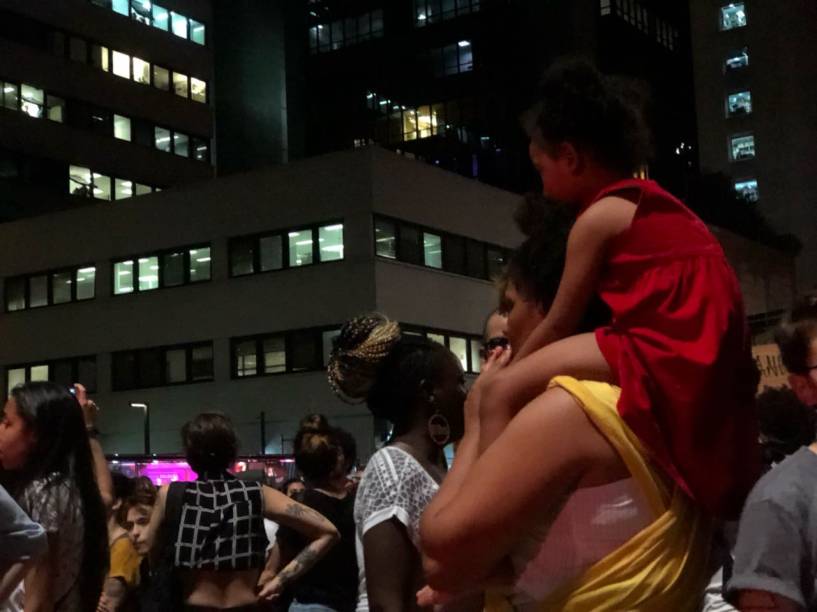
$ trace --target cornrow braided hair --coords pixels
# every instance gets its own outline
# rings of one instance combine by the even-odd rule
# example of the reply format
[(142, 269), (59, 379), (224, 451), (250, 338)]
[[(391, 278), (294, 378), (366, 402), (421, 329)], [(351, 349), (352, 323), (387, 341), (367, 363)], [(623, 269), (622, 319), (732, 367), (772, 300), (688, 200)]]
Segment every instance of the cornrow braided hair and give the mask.
[(378, 367), (401, 338), (401, 330), (397, 323), (378, 313), (372, 313), (353, 318), (345, 324), (333, 342), (333, 348), (327, 369), (328, 381), (334, 393), (346, 403), (357, 404), (365, 401), (375, 381)]

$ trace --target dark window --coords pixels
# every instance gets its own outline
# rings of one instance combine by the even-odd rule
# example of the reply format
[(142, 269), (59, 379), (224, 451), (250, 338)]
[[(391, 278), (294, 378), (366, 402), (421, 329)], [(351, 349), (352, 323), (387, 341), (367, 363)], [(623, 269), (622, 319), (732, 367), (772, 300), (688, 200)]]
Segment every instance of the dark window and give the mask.
[(480, 278), (485, 278), (486, 274), (485, 267), (485, 249), (484, 244), (474, 240), (468, 240), (466, 244), (467, 264), (466, 274), (473, 277)]
[(292, 332), (288, 337), (289, 343), (290, 367), (291, 371), (302, 371), (322, 368), (322, 348), (319, 342), (319, 338), (312, 330)]
[(396, 238), (396, 231), (395, 224), (389, 220), (381, 219), (375, 219), (375, 250), (377, 255), (383, 257), (393, 259), (397, 259)]
[(499, 278), (503, 274), (506, 261), (506, 257), (504, 251), (497, 248), (490, 247), (486, 250), (486, 254), (488, 266), (488, 273), (489, 279), (494, 279)]
[(184, 275), (185, 265), (184, 260), (185, 256), (184, 252), (165, 253), (162, 257), (162, 285), (166, 287), (178, 286), (184, 284)]
[(231, 272), (232, 276), (239, 276), (255, 273), (255, 266), (254, 262), (256, 242), (255, 238), (239, 238), (231, 241), (230, 248)]
[(8, 312), (26, 309), (26, 280), (23, 276), (22, 278), (10, 278), (6, 280), (5, 285), (6, 308)]
[(443, 269), (450, 272), (458, 274), (466, 274), (465, 238), (450, 235), (444, 237), (443, 246)]
[(419, 265), (423, 263), (423, 256), (420, 230), (412, 226), (405, 225), (401, 225), (399, 232), (399, 240), (398, 255), (401, 260), (410, 263)]
[(277, 270), (283, 268), (283, 256), (282, 235), (274, 235), (259, 238), (259, 255), (260, 271), (264, 271)]
[(163, 382), (163, 366), (162, 351), (159, 349), (144, 349), (138, 352), (138, 382), (140, 387), (147, 387), (160, 386)]
[(137, 388), (137, 353), (133, 351), (122, 352), (114, 353), (112, 357), (112, 387), (114, 391), (124, 390)]

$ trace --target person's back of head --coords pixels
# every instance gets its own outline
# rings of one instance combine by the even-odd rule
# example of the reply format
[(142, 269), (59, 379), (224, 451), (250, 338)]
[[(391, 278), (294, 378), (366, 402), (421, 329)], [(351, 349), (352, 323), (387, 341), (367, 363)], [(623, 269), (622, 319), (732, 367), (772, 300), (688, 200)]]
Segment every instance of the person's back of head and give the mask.
[(780, 351), (783, 363), (789, 372), (789, 382), (800, 401), (809, 406), (817, 406), (817, 296), (809, 296), (799, 300), (783, 323), (776, 330), (775, 339)]
[(75, 397), (64, 386), (49, 382), (30, 382), (12, 389), (11, 396), (22, 419), (34, 433), (34, 443), (25, 465), (15, 482), (19, 490), (35, 480), (48, 478), (51, 483), (64, 482), (77, 491), (82, 504), (83, 528), (83, 553), (79, 577), (79, 590), (84, 606), (95, 605), (107, 571), (108, 557), (106, 515), (96, 479), (93, 459), (81, 407)]
[(647, 160), (651, 151), (651, 138), (646, 119), (647, 91), (645, 85), (624, 77), (604, 75), (586, 59), (564, 58), (549, 67), (540, 84), (537, 103), (527, 112), (524, 119), (525, 127), (534, 142), (538, 142), (547, 150), (567, 141), (592, 156), (597, 163), (627, 176), (632, 176)]
[(424, 337), (401, 333), (400, 326), (381, 315), (374, 313), (353, 318), (344, 325), (335, 340), (328, 368), (329, 385), (341, 399), (350, 403), (366, 402), (373, 416), (390, 421), (395, 427), (395, 433), (409, 426), (414, 418), (413, 409), (424, 384), (436, 383), (438, 375), (449, 354), (445, 347)]
[(224, 473), (236, 461), (238, 449), (238, 441), (232, 424), (229, 418), (219, 413), (201, 413), (183, 426), (181, 433), (183, 446), (188, 464), (198, 475), (218, 475)]
[[(516, 224), (526, 238), (511, 254), (506, 270), (506, 277), (527, 300), (538, 303), (545, 312), (549, 309), (556, 294), (564, 271), (568, 236), (575, 220), (574, 213), (565, 205), (548, 200), (543, 195), (527, 193), (513, 215)], [(591, 300), (576, 332), (590, 331), (610, 321), (610, 309), (595, 295)], [(500, 310), (508, 308), (502, 303), (503, 295), (500, 295)]]
[(296, 466), (307, 482), (314, 485), (325, 481), (330, 478), (339, 474), (342, 469), (341, 461), (342, 457), (342, 451), (334, 430), (323, 415), (311, 415), (301, 421), (301, 425), (296, 435), (295, 452), (295, 460)]

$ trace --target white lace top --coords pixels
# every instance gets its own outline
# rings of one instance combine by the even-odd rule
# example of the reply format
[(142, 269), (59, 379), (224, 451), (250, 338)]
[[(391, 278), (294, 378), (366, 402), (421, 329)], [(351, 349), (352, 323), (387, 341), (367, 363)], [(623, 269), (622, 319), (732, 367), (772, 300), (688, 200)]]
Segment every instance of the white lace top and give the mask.
[[(54, 599), (56, 603), (55, 612), (71, 612), (80, 608), (78, 581), (83, 552), (84, 527), (82, 505), (78, 491), (74, 485), (64, 480), (57, 483), (53, 477), (33, 481), (25, 488), (17, 501), (30, 518), (41, 525), (50, 537), (50, 543), (56, 546), (47, 552), (57, 561), (56, 573), (52, 576)], [(0, 612), (17, 612), (23, 610), (25, 596), (22, 581), (9, 600), (0, 606)]]
[(359, 580), (357, 612), (369, 612), (362, 539), (367, 530), (394, 517), (404, 525), (413, 544), (419, 549), (419, 524), (422, 513), (440, 486), (413, 456), (396, 446), (387, 446), (376, 452), (368, 463), (358, 489), (354, 509), (354, 516), (356, 531), (356, 551), (359, 570)]

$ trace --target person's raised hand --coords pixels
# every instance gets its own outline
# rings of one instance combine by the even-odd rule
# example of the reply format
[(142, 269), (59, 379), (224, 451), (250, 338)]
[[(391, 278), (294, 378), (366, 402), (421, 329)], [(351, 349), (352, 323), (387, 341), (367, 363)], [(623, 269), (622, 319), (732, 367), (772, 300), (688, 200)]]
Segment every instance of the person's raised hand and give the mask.
[(75, 396), (82, 409), (83, 415), (85, 422), (86, 428), (90, 429), (95, 427), (97, 415), (98, 415), (99, 409), (95, 402), (89, 398), (86, 388), (81, 383), (75, 383), (73, 387), (75, 391)]

